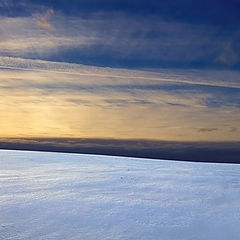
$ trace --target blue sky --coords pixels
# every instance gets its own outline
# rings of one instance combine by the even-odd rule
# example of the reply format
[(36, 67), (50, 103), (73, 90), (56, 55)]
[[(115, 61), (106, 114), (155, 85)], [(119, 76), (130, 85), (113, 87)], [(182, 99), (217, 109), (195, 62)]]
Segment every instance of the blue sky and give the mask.
[[(78, 63), (90, 65), (129, 68), (177, 68), (218, 69), (239, 70), (240, 66), (239, 59), (240, 48), (239, 43), (240, 34), (239, 30), (240, 22), (239, 10), (240, 4), (239, 0), (223, 1), (189, 1), (184, 0), (174, 1), (135, 1), (115, 0), (93, 1), (73, 0), (69, 1), (53, 0), (38, 1), (22, 0), (17, 1), (7, 0), (0, 3), (0, 12), (3, 18), (11, 19), (12, 25), (5, 24), (1, 26), (2, 38), (11, 37), (22, 39), (28, 47), (25, 52), (20, 49), (11, 50), (5, 48), (0, 54), (56, 61)], [(40, 29), (34, 28), (31, 24), (32, 19), (38, 21), (37, 25)], [(14, 27), (14, 18), (22, 20), (22, 27), (19, 21)], [(31, 39), (25, 39), (30, 33)], [(40, 39), (38, 43), (33, 39)], [(51, 40), (54, 44), (50, 45)]]

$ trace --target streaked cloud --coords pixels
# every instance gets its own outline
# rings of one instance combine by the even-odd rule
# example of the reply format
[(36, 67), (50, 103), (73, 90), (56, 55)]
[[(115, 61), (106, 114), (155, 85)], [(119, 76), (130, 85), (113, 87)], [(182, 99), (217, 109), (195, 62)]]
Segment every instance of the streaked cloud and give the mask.
[[(74, 64), (55, 63), (33, 60), (28, 60), (13, 58), (1, 58), (0, 92), (2, 97), (0, 104), (0, 110), (5, 113), (1, 118), (2, 136), (9, 137), (71, 137), (104, 138), (124, 138), (188, 141), (218, 140), (235, 141), (239, 140), (239, 133), (230, 129), (237, 129), (240, 121), (239, 100), (240, 100), (239, 79), (237, 72), (224, 71), (220, 72), (190, 71), (173, 71), (161, 70), (155, 72), (92, 67)], [(223, 94), (225, 101), (220, 101)], [(229, 81), (223, 81), (230, 76)], [(207, 73), (208, 80), (204, 79)], [(216, 77), (221, 75), (222, 80)]]
[[(55, 62), (49, 62), (38, 60), (23, 59), (19, 58), (7, 57), (0, 57), (0, 65), (2, 68), (19, 70), (30, 71), (37, 71), (53, 73), (71, 73), (72, 75), (87, 76), (99, 78), (113, 78), (131, 80), (131, 81), (128, 85), (135, 82), (136, 80), (139, 84), (139, 80), (148, 80), (146, 84), (142, 84), (141, 88), (149, 88), (148, 84), (155, 83), (151, 85), (154, 85), (159, 82), (175, 83), (179, 83), (195, 85), (223, 87), (230, 88), (240, 88), (239, 73), (235, 71), (231, 71), (207, 70), (204, 71), (191, 69), (190, 70), (168, 69), (158, 69), (145, 71), (137, 70), (133, 70), (114, 68), (94, 67), (84, 65)], [(155, 85), (154, 87), (153, 89), (156, 89)]]

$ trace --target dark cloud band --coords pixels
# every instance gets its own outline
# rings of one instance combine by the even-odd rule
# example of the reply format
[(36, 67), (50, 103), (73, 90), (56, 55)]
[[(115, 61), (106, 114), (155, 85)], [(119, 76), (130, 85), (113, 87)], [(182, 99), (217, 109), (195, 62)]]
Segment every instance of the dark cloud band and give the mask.
[(124, 140), (102, 139), (93, 139), (49, 138), (24, 138), (20, 139), (0, 139), (0, 149), (28, 150), (41, 151), (47, 151), (60, 152), (92, 154), (111, 155), (146, 158), (178, 160), (202, 162), (236, 163), (240, 163), (240, 142), (224, 142), (220, 143), (214, 142), (173, 142), (138, 140)]

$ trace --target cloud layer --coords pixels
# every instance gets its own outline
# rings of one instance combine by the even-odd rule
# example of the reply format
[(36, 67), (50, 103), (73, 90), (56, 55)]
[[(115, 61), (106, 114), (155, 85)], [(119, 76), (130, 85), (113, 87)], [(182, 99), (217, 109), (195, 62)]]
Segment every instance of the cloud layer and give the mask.
[[(100, 4), (95, 1), (91, 1), (91, 5), (85, 1), (72, 1), (66, 5), (63, 1), (21, 1), (17, 2), (12, 1), (8, 3), (4, 1), (0, 7), (1, 36), (0, 47), (0, 54), (6, 56), (22, 57), (55, 61), (82, 63), (90, 65), (123, 67), (128, 68), (158, 67), (177, 68), (214, 68), (239, 69), (239, 35), (240, 20), (235, 14), (235, 3), (218, 5), (215, 1), (203, 11), (202, 6), (194, 6), (190, 3), (176, 1), (171, 5), (149, 0), (147, 5), (145, 1), (134, 1), (127, 5), (125, 1), (121, 2), (117, 1), (111, 4), (111, 1), (105, 1)], [(211, 5), (220, 16), (215, 13), (211, 15)], [(229, 12), (229, 16), (222, 13), (224, 9)], [(196, 10), (200, 11), (198, 15), (191, 15)], [(10, 16), (6, 15), (2, 12), (8, 12)], [(177, 14), (176, 7), (178, 10), (181, 14)]]
[(1, 72), (1, 82), (0, 89), (2, 98), (0, 102), (1, 112), (5, 114), (1, 116), (2, 136), (9, 137), (77, 137), (126, 139), (124, 138), (190, 141), (239, 141), (240, 99), (239, 76), (237, 72), (221, 71), (170, 71), (164, 70), (156, 72), (128, 70), (93, 67), (81, 65), (8, 58), (0, 58)]

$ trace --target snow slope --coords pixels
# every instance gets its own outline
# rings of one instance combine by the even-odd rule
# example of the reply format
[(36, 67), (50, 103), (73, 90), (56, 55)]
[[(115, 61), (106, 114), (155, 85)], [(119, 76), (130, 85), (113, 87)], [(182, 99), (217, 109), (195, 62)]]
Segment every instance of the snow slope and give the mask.
[(240, 165), (196, 163), (102, 156), (55, 153), (47, 153), (20, 151), (2, 151), (0, 153), (0, 240), (7, 240), (90, 240), (209, 240), (238, 240), (240, 235)]

